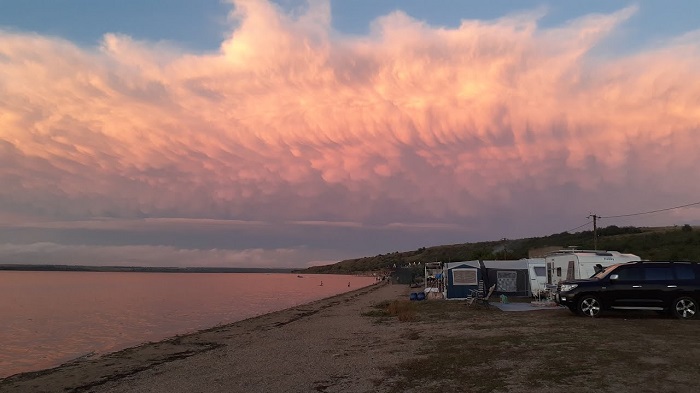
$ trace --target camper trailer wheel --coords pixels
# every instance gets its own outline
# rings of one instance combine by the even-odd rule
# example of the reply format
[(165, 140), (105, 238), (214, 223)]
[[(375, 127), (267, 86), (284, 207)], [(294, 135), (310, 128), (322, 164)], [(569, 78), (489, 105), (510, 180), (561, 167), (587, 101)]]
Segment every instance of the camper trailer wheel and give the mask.
[(685, 320), (695, 319), (697, 316), (698, 308), (698, 304), (693, 298), (687, 297), (682, 297), (675, 300), (672, 304), (672, 309), (673, 315), (680, 319), (687, 319)]
[(578, 305), (578, 311), (580, 315), (591, 317), (599, 317), (601, 312), (601, 304), (597, 297), (590, 295), (585, 295), (580, 298)]

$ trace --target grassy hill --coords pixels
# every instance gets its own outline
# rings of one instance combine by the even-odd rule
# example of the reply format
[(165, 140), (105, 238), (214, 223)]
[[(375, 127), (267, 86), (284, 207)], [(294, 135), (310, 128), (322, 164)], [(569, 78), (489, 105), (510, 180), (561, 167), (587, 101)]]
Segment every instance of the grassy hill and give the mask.
[[(527, 258), (530, 251), (550, 247), (561, 248), (574, 247), (581, 249), (594, 249), (593, 230), (574, 233), (565, 232), (542, 237), (469, 243), (423, 247), (413, 251), (397, 252), (341, 261), (335, 264), (311, 267), (303, 271), (307, 273), (325, 273), (342, 274), (382, 270), (409, 264), (438, 261), (442, 262), (472, 260), (509, 259)], [(635, 254), (646, 260), (691, 260), (700, 261), (700, 228), (686, 225), (679, 227), (625, 227), (609, 226), (598, 230), (597, 250), (611, 250)]]

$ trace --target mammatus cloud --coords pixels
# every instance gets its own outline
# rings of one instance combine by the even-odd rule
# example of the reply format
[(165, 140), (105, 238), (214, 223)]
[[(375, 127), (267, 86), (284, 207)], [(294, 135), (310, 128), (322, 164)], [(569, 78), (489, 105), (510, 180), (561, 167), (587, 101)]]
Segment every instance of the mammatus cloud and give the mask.
[(310, 1), (306, 9), (289, 15), (267, 1), (234, 1), (231, 17), (236, 26), (216, 53), (190, 54), (172, 46), (107, 33), (100, 48), (84, 48), (58, 38), (0, 30), (0, 216), (8, 222), (84, 220), (97, 217), (211, 219), (270, 222), (329, 223), (404, 227), (454, 225), (488, 236), (546, 234), (580, 224), (585, 213), (619, 214), (696, 201), (700, 192), (700, 145), (700, 47), (697, 32), (632, 54), (601, 58), (591, 52), (636, 12), (631, 7), (609, 15), (587, 15), (555, 28), (541, 28), (535, 14), (515, 15), (492, 21), (465, 20), (458, 28), (433, 27), (397, 11), (376, 20), (369, 36), (344, 36), (333, 30), (328, 1)]

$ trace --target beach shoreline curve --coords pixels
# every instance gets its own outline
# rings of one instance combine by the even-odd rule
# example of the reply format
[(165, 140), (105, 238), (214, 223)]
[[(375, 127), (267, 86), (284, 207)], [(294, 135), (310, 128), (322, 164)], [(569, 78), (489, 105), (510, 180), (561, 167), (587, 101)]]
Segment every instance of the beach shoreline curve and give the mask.
[[(293, 323), (309, 319), (329, 310), (341, 311), (342, 306), (377, 292), (386, 292), (374, 298), (391, 298), (404, 291), (403, 286), (394, 286), (381, 281), (364, 287), (310, 302), (233, 322), (178, 335), (158, 341), (148, 342), (114, 352), (92, 356), (86, 355), (52, 368), (15, 374), (0, 380), (0, 392), (70, 392), (100, 391), (104, 388), (108, 391), (129, 391), (119, 389), (120, 381), (137, 377), (145, 372), (164, 367), (174, 362), (197, 357), (233, 346), (244, 346), (256, 341), (256, 333), (268, 332), (273, 329), (280, 330)], [(365, 299), (365, 307), (376, 300)], [(392, 291), (381, 290), (393, 287)], [(362, 318), (355, 312), (355, 318)], [(311, 330), (310, 336), (315, 336)], [(348, 309), (340, 313), (345, 314)]]

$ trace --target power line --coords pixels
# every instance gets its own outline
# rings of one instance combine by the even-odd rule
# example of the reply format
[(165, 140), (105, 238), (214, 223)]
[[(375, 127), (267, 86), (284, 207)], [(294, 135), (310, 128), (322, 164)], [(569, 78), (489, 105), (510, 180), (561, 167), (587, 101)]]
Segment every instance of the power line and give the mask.
[(700, 205), (700, 201), (696, 202), (678, 206), (667, 208), (649, 211), (629, 214), (619, 215), (603, 216), (599, 216), (592, 214), (587, 217), (595, 219), (590, 221), (586, 223), (565, 231), (570, 233), (576, 230), (584, 227), (593, 223), (598, 219), (620, 218), (625, 217), (635, 216), (655, 213), (677, 209), (696, 205)]
[(571, 232), (583, 227), (584, 227), (592, 223), (594, 221), (590, 221), (586, 223), (575, 228), (565, 231), (563, 232)]
[[(677, 209), (691, 206), (700, 205), (700, 201), (683, 205), (649, 211), (628, 214), (618, 215), (602, 216), (590, 215), (589, 218), (593, 217), (600, 219), (621, 218), (626, 217), (636, 216), (655, 213)], [(572, 232), (593, 223), (595, 221), (591, 220), (584, 224), (571, 229), (564, 232)]]
[(694, 202), (696, 203), (692, 203), (684, 205), (668, 208), (636, 213), (620, 215), (604, 216), (598, 216), (598, 218), (604, 219), (613, 218), (617, 218), (635, 216), (654, 213), (672, 210), (687, 207), (696, 205), (700, 205), (700, 202)]

